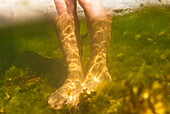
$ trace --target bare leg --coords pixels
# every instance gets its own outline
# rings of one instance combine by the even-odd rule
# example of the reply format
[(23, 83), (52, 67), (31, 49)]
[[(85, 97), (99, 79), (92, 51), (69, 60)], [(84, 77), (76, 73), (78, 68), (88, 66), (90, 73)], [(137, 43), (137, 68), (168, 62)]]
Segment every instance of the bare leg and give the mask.
[(105, 10), (101, 1), (102, 0), (79, 0), (79, 2), (82, 8), (83, 8), (88, 21), (94, 20), (98, 19), (97, 20), (102, 18), (106, 18), (107, 17), (106, 14)]
[(93, 91), (95, 87), (101, 82), (107, 80), (111, 80), (111, 77), (108, 71), (108, 69), (106, 63), (106, 57), (108, 49), (109, 43), (111, 36), (111, 20), (107, 18), (105, 10), (100, 0), (79, 0), (80, 5), (84, 8), (87, 19), (89, 35), (90, 35), (90, 43), (91, 47), (90, 60), (90, 64), (88, 72), (86, 77), (84, 81), (76, 88), (71, 92), (70, 97), (69, 103), (76, 104), (78, 103), (78, 98), (79, 94), (83, 91), (84, 88), (88, 88), (87, 92)]
[(56, 9), (57, 9), (59, 16), (62, 16), (66, 18), (70, 18), (70, 16), (73, 16), (75, 25), (76, 26), (75, 28), (75, 32), (78, 44), (78, 48), (80, 49), (80, 24), (77, 14), (76, 8), (77, 4), (76, 5), (76, 0), (55, 0)]
[(83, 76), (83, 72), (80, 57), (79, 50), (79, 46), (77, 40), (78, 40), (77, 37), (79, 37), (79, 23), (78, 18), (76, 14), (76, 0), (55, 0), (56, 8), (58, 12), (59, 15), (60, 16), (56, 18), (55, 22), (56, 32), (61, 45), (62, 50), (68, 67), (68, 75), (67, 80), (66, 80), (64, 85), (52, 94), (50, 95), (48, 103), (55, 109), (59, 109), (64, 102), (68, 99), (68, 95), (71, 90), (75, 88), (81, 83), (84, 78)]

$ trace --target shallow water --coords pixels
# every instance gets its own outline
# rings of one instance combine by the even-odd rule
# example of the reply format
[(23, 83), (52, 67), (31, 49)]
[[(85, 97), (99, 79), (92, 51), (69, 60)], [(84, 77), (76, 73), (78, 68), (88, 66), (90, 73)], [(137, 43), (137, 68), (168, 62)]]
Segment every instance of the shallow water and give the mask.
[[(88, 113), (92, 114), (103, 113), (113, 113), (117, 114), (130, 113), (137, 111), (136, 113), (140, 113), (152, 111), (159, 112), (170, 112), (168, 108), (170, 100), (170, 53), (170, 9), (168, 5), (164, 7), (156, 7), (146, 8), (140, 11), (122, 16), (113, 17), (112, 30), (112, 36), (107, 60), (109, 71), (113, 80), (108, 83), (102, 83), (96, 90), (96, 95), (88, 95), (89, 99), (87, 104), (87, 99), (83, 96), (78, 107), (64, 106), (61, 110), (56, 112), (48, 105), (47, 100), (50, 94), (62, 85), (67, 75), (67, 69), (52, 25), (48, 20), (44, 20), (30, 24), (21, 25), (9, 28), (0, 29), (0, 112), (9, 114), (32, 113), (46, 113), (50, 114), (55, 113), (64, 113), (69, 112), (76, 113)], [(88, 37), (83, 40), (83, 65), (85, 69), (88, 63), (90, 46)], [(85, 21), (81, 21), (81, 36), (87, 33), (86, 25)]]

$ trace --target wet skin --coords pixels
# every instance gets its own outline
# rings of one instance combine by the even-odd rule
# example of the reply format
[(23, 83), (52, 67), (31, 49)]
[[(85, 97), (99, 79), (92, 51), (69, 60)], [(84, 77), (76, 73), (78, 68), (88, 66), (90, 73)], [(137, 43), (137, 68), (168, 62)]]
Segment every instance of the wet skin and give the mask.
[[(57, 9), (59, 16), (60, 17), (56, 19), (55, 24), (58, 31), (59, 32), (56, 31), (58, 35), (59, 41), (60, 41), (62, 50), (65, 57), (68, 68), (68, 76), (66, 82), (65, 80), (65, 84), (52, 94), (49, 98), (49, 104), (55, 109), (60, 109), (63, 103), (69, 103), (75, 105), (78, 103), (78, 98), (79, 94), (83, 91), (84, 88), (88, 88), (88, 92), (93, 91), (96, 86), (101, 82), (107, 80), (111, 80), (111, 78), (108, 71), (106, 63), (106, 57), (107, 49), (109, 44), (110, 36), (110, 28), (111, 22), (107, 18), (105, 10), (102, 4), (101, 0), (80, 0), (78, 1), (82, 8), (84, 9), (86, 17), (88, 28), (90, 39), (91, 50), (90, 55), (90, 63), (89, 70), (85, 79), (84, 79), (82, 67), (81, 62), (79, 38), (79, 21), (76, 12), (76, 0), (55, 0), (56, 9)], [(104, 34), (107, 32), (109, 34)]]

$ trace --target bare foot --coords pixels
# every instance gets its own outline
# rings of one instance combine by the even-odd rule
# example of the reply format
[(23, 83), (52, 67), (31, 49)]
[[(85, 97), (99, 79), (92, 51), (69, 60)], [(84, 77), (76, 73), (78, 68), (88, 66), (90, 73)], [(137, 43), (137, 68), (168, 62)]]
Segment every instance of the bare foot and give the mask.
[[(62, 107), (63, 103), (64, 103), (69, 99), (68, 95), (69, 96), (71, 91), (77, 87), (79, 86), (82, 81), (84, 76), (83, 77), (83, 73), (81, 67), (76, 65), (74, 65), (68, 69), (68, 71), (71, 73), (69, 73), (67, 78), (64, 84), (57, 90), (53, 93), (51, 95), (48, 100), (48, 102), (54, 110), (55, 109), (60, 109)], [(75, 68), (78, 67), (80, 68)]]
[(70, 104), (77, 105), (79, 101), (79, 94), (83, 92), (84, 89), (87, 89), (87, 93), (91, 93), (98, 85), (100, 83), (104, 81), (111, 81), (111, 77), (108, 71), (108, 69), (104, 61), (99, 61), (101, 62), (97, 62), (92, 65), (88, 72), (85, 80), (76, 88), (72, 90), (68, 99), (66, 103)]
[(69, 97), (68, 97), (72, 89), (76, 88), (81, 82), (82, 81), (76, 80), (67, 79), (65, 82), (65, 84), (56, 91), (53, 93), (51, 95), (48, 100), (48, 102), (51, 106), (53, 109), (60, 109), (63, 103), (67, 101)]

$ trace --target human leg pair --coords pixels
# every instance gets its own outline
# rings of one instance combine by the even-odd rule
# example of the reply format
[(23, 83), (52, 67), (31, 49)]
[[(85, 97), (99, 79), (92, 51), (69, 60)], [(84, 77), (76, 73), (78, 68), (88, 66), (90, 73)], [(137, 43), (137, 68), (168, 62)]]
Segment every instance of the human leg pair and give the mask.
[[(71, 8), (75, 10), (71, 11), (71, 10), (67, 11), (70, 7), (67, 10), (67, 6), (61, 10), (61, 7), (58, 2), (62, 0), (56, 0), (56, 7), (58, 12), (60, 16), (56, 21), (57, 35), (59, 39), (68, 67), (68, 76), (66, 81), (64, 85), (58, 90), (52, 94), (49, 98), (49, 104), (55, 109), (59, 109), (64, 102), (70, 103), (75, 105), (78, 103), (78, 99), (79, 93), (81, 93), (85, 87), (86, 88), (87, 88), (89, 92), (93, 90), (99, 83), (107, 79), (111, 80), (111, 78), (108, 71), (106, 63), (106, 54), (108, 49), (110, 37), (111, 24), (111, 20), (107, 20), (106, 13), (102, 4), (100, 0), (79, 0), (80, 5), (82, 6), (85, 12), (88, 26), (88, 28), (90, 39), (91, 50), (90, 51), (90, 63), (88, 72), (86, 78), (84, 79), (83, 75), (82, 64), (81, 66), (79, 43), (77, 39), (79, 35), (76, 35), (79, 28), (75, 27), (77, 26), (75, 20), (76, 15), (73, 13), (76, 13), (75, 6), (76, 8), (75, 3), (72, 2), (73, 7), (71, 5)], [(63, 3), (67, 4), (71, 2), (66, 1)]]

